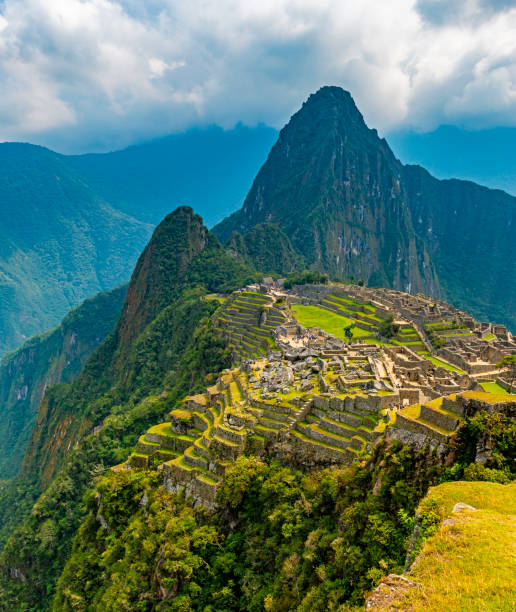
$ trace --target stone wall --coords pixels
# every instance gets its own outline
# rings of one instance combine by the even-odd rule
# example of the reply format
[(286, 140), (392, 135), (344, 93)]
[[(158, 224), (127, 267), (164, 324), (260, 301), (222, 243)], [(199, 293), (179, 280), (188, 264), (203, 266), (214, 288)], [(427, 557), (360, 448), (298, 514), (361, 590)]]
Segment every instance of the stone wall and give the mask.
[[(295, 461), (314, 468), (327, 464), (333, 464), (350, 465), (355, 458), (356, 460), (356, 454), (345, 449), (338, 451), (328, 447), (317, 444), (312, 444), (309, 440), (305, 440), (295, 436), (291, 436), (286, 447), (282, 449), (284, 458), (288, 457), (288, 450), (294, 451)], [(286, 463), (289, 463), (287, 459)]]
[(452, 417), (444, 413), (430, 408), (425, 405), (421, 405), (421, 417), (429, 422), (434, 424), (443, 429), (451, 431), (454, 431), (457, 426), (458, 422), (458, 418)]
[(424, 424), (406, 417), (399, 411), (396, 416), (396, 422), (392, 431), (401, 430), (422, 436), (427, 439), (427, 445), (433, 446), (444, 445), (448, 442), (449, 436), (425, 426)]

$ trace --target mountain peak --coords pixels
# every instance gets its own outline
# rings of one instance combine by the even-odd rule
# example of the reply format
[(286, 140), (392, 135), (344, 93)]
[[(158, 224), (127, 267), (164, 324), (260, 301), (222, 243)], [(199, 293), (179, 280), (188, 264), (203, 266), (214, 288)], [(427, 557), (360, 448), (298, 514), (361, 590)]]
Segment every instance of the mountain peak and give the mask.
[(317, 117), (326, 122), (332, 122), (342, 130), (347, 128), (351, 124), (367, 129), (366, 124), (361, 113), (357, 107), (353, 98), (349, 91), (337, 86), (323, 86), (316, 92), (310, 95), (301, 108), (292, 118), (291, 122), (295, 119), (305, 119), (312, 120)]
[(121, 318), (120, 318), (117, 331), (121, 346), (127, 347), (130, 343), (162, 307), (171, 302), (184, 278), (190, 264), (194, 257), (206, 247), (209, 241), (208, 231), (201, 218), (189, 206), (181, 206), (168, 215), (156, 228), (150, 241), (138, 260), (130, 282)]

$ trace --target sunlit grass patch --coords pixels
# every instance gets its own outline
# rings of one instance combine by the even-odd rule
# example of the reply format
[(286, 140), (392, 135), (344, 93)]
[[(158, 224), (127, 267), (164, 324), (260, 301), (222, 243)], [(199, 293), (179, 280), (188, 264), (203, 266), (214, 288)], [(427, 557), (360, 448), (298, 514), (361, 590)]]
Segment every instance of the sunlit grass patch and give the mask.
[[(318, 327), (330, 334), (342, 339), (347, 339), (343, 329), (354, 324), (354, 320), (343, 315), (336, 314), (335, 312), (327, 310), (318, 306), (295, 304), (291, 308), (296, 318), (301, 325), (305, 327)], [(352, 328), (353, 338), (360, 338), (370, 336), (371, 333), (355, 326)]]
[(516, 484), (506, 485), (484, 482), (450, 482), (433, 488), (420, 506), (420, 511), (433, 502), (442, 518), (448, 517), (457, 502), (464, 502), (477, 510), (451, 514), (452, 524), (442, 525), (438, 531), (428, 539), (409, 577), (419, 583), (422, 588), (409, 590), (396, 601), (396, 608), (417, 611), (437, 610), (456, 611), (511, 611), (515, 609), (516, 595)]

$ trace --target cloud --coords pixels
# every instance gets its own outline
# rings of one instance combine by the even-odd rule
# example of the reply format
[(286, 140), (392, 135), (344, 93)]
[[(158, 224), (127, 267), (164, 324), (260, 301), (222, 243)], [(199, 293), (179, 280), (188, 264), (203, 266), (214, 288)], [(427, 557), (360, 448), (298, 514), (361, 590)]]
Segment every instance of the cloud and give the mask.
[(5, 0), (0, 6), (0, 140), (30, 140), (65, 151), (105, 150), (199, 125), (215, 123), (228, 128), (240, 121), (250, 125), (263, 122), (280, 127), (311, 92), (328, 83), (349, 88), (369, 124), (384, 131), (404, 126), (426, 131), (444, 122), (468, 126), (516, 125), (516, 10), (513, 2), (478, 0), (363, 0), (356, 2), (337, 0), (263, 0), (254, 3), (237, 0), (51, 0)]

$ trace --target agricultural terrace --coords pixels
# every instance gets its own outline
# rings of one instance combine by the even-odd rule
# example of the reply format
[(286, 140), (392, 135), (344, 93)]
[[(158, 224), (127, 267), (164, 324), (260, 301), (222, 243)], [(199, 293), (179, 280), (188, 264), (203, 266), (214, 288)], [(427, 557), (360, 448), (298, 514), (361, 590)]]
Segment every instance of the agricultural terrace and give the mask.
[(317, 327), (343, 340), (348, 340), (344, 331), (347, 326), (354, 325), (351, 330), (353, 339), (371, 337), (371, 332), (356, 327), (354, 319), (348, 317), (343, 314), (341, 315), (318, 306), (310, 305), (295, 304), (290, 307), (298, 322), (305, 327)]

